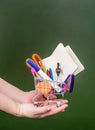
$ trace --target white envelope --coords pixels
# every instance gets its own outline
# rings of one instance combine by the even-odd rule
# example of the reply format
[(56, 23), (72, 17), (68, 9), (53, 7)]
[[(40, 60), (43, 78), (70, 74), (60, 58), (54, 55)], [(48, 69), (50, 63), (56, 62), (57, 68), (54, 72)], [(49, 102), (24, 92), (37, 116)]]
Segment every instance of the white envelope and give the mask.
[(74, 75), (76, 75), (80, 73), (80, 72), (84, 70), (84, 67), (78, 58), (70, 47), (71, 46), (66, 46), (65, 48), (67, 52), (73, 60), (77, 65), (77, 69), (74, 71)]
[[(75, 54), (70, 47), (70, 46), (63, 47), (65, 46), (61, 43), (58, 44), (58, 45), (50, 56), (43, 59), (43, 64), (45, 65), (46, 69), (47, 69), (51, 68), (53, 73), (54, 81), (64, 82), (66, 78), (69, 74), (73, 74), (75, 75), (79, 73), (84, 70), (84, 67), (81, 63), (78, 58)], [(56, 73), (57, 63), (59, 63), (60, 64), (61, 72), (59, 76), (59, 78)]]

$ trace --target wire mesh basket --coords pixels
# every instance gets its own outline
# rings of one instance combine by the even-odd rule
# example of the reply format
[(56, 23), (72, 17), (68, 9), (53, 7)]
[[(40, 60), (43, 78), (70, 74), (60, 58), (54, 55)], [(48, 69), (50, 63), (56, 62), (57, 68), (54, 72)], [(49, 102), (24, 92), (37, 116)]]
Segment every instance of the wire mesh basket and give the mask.
[(35, 89), (39, 92), (41, 92), (43, 94), (50, 94), (59, 95), (59, 94), (63, 96), (64, 96), (64, 92), (65, 94), (68, 90), (70, 93), (73, 91), (74, 81), (74, 75), (72, 74), (73, 75), (69, 75), (64, 82), (60, 82), (62, 83), (52, 80), (47, 80), (41, 77), (34, 76)]

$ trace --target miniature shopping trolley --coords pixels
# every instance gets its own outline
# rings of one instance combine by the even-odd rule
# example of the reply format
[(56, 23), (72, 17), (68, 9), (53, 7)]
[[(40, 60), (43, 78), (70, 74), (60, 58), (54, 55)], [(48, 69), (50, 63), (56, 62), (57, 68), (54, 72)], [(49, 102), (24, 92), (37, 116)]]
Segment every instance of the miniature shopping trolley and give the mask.
[[(36, 53), (33, 54), (31, 58), (26, 59), (26, 65), (30, 68), (31, 72), (32, 73), (34, 78), (35, 90), (40, 93), (45, 94), (52, 95), (50, 94), (56, 95), (60, 95), (65, 96), (63, 95), (67, 92), (72, 92), (74, 87), (75, 76), (79, 73), (84, 70), (84, 66), (81, 63), (78, 58), (74, 53), (70, 47), (71, 46), (68, 46), (64, 47), (62, 43), (59, 43), (58, 45), (52, 54), (48, 57), (44, 59), (43, 59)], [(48, 98), (49, 100), (49, 95)], [(36, 102), (35, 103), (37, 106)]]

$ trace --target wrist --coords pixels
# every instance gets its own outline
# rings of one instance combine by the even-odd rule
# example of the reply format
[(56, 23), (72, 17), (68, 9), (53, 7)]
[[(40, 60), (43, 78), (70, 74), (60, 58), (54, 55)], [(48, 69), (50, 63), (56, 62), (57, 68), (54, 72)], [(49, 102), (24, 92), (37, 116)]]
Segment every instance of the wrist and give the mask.
[(22, 104), (18, 103), (17, 104), (17, 109), (15, 110), (17, 110), (15, 114), (15, 116), (19, 117), (23, 117), (22, 110)]
[(14, 116), (21, 117), (21, 113), (20, 108), (21, 110), (21, 104), (17, 102), (16, 104), (16, 108), (15, 113), (13, 113)]
[(14, 115), (18, 117), (24, 117), (23, 106), (23, 104), (21, 103), (17, 103), (16, 106), (17, 104), (16, 109), (16, 113)]

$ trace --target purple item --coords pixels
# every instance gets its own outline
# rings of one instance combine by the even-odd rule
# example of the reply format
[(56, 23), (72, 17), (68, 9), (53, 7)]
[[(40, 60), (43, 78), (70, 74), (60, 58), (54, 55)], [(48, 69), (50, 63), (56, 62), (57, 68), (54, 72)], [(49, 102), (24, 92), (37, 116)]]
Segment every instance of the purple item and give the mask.
[(73, 91), (74, 84), (74, 80), (75, 78), (74, 74), (72, 74), (68, 75), (68, 76), (64, 82), (65, 83), (67, 84), (68, 88), (67, 88), (71, 94), (72, 90)]

